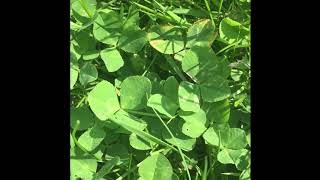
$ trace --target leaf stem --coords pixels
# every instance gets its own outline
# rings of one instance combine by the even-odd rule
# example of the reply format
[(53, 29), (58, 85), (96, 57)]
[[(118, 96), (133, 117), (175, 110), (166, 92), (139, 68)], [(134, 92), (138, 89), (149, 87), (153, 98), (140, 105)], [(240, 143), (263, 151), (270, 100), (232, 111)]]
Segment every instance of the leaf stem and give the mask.
[(83, 96), (83, 97), (79, 102), (76, 107), (76, 108), (80, 107), (80, 106), (86, 98), (86, 96)]
[(207, 173), (208, 163), (207, 156), (205, 156), (204, 164), (204, 168), (202, 176), (202, 180), (207, 180)]
[(139, 11), (144, 13), (145, 14), (149, 15), (150, 16), (156, 17), (157, 16), (153, 14), (144, 10), (140, 9), (139, 10)]
[(92, 15), (89, 11), (87, 7), (83, 1), (84, 0), (80, 0), (80, 3), (82, 7), (90, 18), (92, 18)]
[[(110, 119), (112, 121), (122, 127), (134, 133), (138, 136), (145, 139), (149, 139), (154, 142), (155, 142), (160, 145), (162, 145), (169, 148), (178, 153), (179, 153), (179, 150), (172, 145), (163, 141), (162, 140), (157, 138), (150, 134), (140, 130), (134, 128), (129, 126), (128, 125), (124, 123), (119, 119), (115, 116), (111, 116)], [(199, 169), (198, 165), (194, 164), (198, 173), (201, 175), (202, 174), (200, 168)], [(182, 154), (188, 161), (192, 162), (192, 161), (189, 157), (182, 153)]]
[(210, 18), (212, 22), (212, 25), (215, 26), (214, 19), (213, 18), (209, 4), (207, 0), (204, 0), (207, 10), (209, 14)]
[[(208, 174), (210, 174), (210, 172), (214, 170), (214, 166), (216, 162), (216, 159), (211, 165), (208, 170)], [(213, 172), (212, 172), (211, 176), (215, 173)]]
[(151, 155), (159, 153), (165, 151), (167, 149), (161, 149), (157, 151), (150, 152)]
[(229, 45), (225, 47), (215, 54), (218, 55), (224, 51), (225, 51), (233, 46), (235, 46), (239, 44), (239, 42), (235, 42), (235, 43)]
[(175, 137), (172, 133), (168, 126), (167, 125), (158, 114), (154, 108), (152, 108), (155, 113), (158, 117), (161, 122), (165, 127), (167, 131), (168, 131), (170, 135), (174, 140), (177, 147), (179, 151), (179, 153), (183, 161), (183, 163), (184, 167), (187, 172), (188, 178), (190, 180), (192, 180), (191, 177), (186, 161), (184, 157), (184, 153), (183, 155), (181, 148), (179, 147)]
[(167, 55), (166, 54), (165, 58), (170, 65), (177, 74), (183, 81), (187, 81), (186, 77), (185, 77), (179, 68), (175, 63), (171, 56)]
[[(124, 110), (130, 113), (139, 115), (153, 117), (157, 117), (157, 115), (151, 113), (143, 112), (132, 110)], [(164, 116), (161, 115), (161, 117), (165, 119), (170, 119), (168, 117)]]
[(199, 174), (197, 172), (196, 175), (195, 180), (198, 180)]
[[(130, 155), (129, 160), (128, 171), (129, 172), (131, 172), (132, 156), (131, 152)], [(130, 177), (130, 175), (132, 173), (128, 173), (128, 180), (132, 179)]]
[(229, 176), (240, 176), (240, 173), (227, 172), (225, 173), (221, 173), (222, 175)]
[(73, 128), (72, 136), (73, 140), (76, 145), (83, 151), (88, 154), (92, 156), (99, 162), (103, 162), (103, 160), (96, 156), (97, 155), (92, 154), (84, 147), (79, 143), (75, 136), (75, 135), (78, 130), (80, 125), (80, 121), (78, 119), (75, 126), (74, 130)]
[(122, 180), (127, 176), (134, 171), (139, 167), (141, 163), (138, 164), (132, 168), (130, 170), (126, 172), (116, 179), (117, 180)]
[(131, 2), (136, 5), (142, 9), (143, 9), (152, 13), (157, 13), (152, 9), (150, 9), (150, 8), (135, 2)]
[(220, 14), (222, 8), (223, 0), (220, 0), (219, 9), (218, 10), (218, 14)]
[(142, 75), (142, 76), (146, 76), (145, 75), (149, 70), (155, 61), (156, 58), (158, 54), (156, 54), (153, 58), (151, 62), (147, 68)]
[(221, 148), (221, 137), (220, 130), (218, 130), (219, 144), (219, 145), (218, 151), (217, 156)]

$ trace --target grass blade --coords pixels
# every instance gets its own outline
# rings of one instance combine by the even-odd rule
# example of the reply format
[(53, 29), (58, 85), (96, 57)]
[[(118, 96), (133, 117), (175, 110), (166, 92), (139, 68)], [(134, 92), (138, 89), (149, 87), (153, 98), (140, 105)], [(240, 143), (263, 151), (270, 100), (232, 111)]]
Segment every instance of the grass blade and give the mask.
[(95, 175), (93, 179), (94, 180), (98, 180), (104, 176), (108, 174), (109, 174), (112, 169), (120, 160), (120, 158), (119, 157), (115, 157), (105, 163), (102, 167)]
[(165, 57), (167, 61), (173, 69), (177, 74), (183, 81), (187, 81), (186, 77), (184, 76), (182, 72), (179, 68), (175, 63), (171, 56), (167, 55), (165, 55)]

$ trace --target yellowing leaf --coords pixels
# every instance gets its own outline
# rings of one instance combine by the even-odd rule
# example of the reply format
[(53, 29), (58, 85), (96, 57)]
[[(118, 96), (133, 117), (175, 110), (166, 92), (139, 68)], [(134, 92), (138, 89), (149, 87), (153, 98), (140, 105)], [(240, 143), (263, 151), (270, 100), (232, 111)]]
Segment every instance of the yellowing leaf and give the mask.
[(156, 25), (152, 27), (151, 27), (148, 34), (148, 38), (150, 45), (158, 51), (164, 54), (172, 54), (176, 53), (180, 51), (184, 48), (184, 44), (182, 34), (179, 29), (174, 27), (175, 26), (167, 25)]

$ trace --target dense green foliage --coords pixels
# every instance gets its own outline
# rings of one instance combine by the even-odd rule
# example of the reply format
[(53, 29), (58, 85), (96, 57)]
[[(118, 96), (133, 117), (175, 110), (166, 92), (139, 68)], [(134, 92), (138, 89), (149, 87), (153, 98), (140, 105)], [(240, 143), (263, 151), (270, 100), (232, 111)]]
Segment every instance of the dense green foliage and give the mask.
[(250, 82), (251, 78), (250, 67), (250, 0), (140, 0), (71, 0), (70, 17), (70, 90), (71, 94), (70, 147), (71, 179), (96, 180), (119, 180), (123, 179), (134, 180), (222, 180), (230, 179), (250, 180), (250, 145)]

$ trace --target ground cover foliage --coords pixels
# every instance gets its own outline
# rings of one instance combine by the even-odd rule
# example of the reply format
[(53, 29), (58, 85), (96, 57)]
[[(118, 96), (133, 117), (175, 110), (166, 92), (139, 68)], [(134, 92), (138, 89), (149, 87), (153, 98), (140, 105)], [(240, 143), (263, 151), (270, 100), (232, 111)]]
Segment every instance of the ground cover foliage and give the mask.
[(70, 160), (71, 179), (96, 180), (119, 180), (123, 179), (134, 180), (203, 180), (207, 179), (222, 180), (231, 179), (250, 180), (251, 143), (250, 138), (250, 82), (251, 78), (250, 67), (250, 0), (142, 0), (138, 1), (114, 0), (71, 0), (70, 17)]

